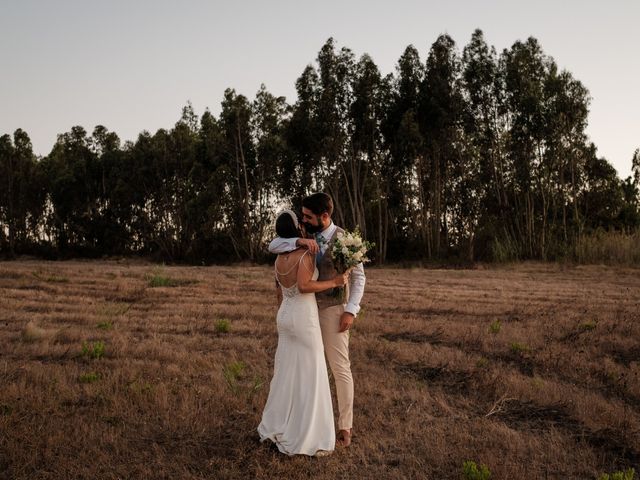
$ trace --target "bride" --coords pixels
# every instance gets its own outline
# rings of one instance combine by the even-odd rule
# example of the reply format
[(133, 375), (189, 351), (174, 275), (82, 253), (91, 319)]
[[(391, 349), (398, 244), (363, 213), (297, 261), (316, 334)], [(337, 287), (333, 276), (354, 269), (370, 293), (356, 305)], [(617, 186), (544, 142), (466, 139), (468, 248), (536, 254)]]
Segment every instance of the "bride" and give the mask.
[[(274, 442), (280, 451), (288, 455), (301, 454), (312, 456), (326, 455), (335, 449), (335, 433), (332, 403), (319, 321), (315, 292), (346, 285), (349, 273), (338, 275), (331, 280), (317, 281), (318, 274), (313, 255), (306, 249), (299, 248), (290, 252), (279, 255), (275, 263), (276, 281), (280, 306), (277, 315), (278, 345), (275, 355), (274, 372), (268, 397), (258, 429), (261, 441), (268, 439)], [(276, 233), (283, 238), (303, 237), (297, 217), (292, 210), (284, 210), (276, 218)]]

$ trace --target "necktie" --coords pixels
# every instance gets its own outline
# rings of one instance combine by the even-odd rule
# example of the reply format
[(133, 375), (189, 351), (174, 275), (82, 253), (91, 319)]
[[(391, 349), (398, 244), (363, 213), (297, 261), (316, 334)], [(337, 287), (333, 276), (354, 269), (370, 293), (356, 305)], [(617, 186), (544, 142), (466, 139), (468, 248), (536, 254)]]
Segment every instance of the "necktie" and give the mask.
[(324, 244), (326, 241), (324, 237), (323, 237), (321, 233), (316, 233), (315, 236), (316, 241), (320, 247), (318, 252), (316, 255), (316, 264), (319, 265), (322, 257), (323, 255), (323, 248)]

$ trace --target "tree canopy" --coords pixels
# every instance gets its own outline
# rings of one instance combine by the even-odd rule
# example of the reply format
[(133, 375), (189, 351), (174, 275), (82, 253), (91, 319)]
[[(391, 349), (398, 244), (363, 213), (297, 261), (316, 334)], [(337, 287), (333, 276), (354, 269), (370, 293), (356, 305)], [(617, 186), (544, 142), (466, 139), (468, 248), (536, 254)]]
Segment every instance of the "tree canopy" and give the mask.
[(21, 129), (0, 137), (0, 247), (5, 254), (32, 253), (50, 256), (141, 254), (169, 260), (198, 263), (264, 259), (276, 209), (286, 203), (297, 206), (304, 195), (321, 190), (331, 193), (336, 204), (334, 221), (348, 229), (358, 227), (375, 245), (375, 261), (520, 258), (551, 259), (568, 254), (581, 237), (599, 229), (634, 230), (640, 228), (640, 149), (632, 153), (632, 175), (623, 181), (586, 135), (590, 99), (588, 89), (568, 71), (560, 69), (535, 38), (519, 41), (500, 53), (486, 43), (482, 31), (476, 30), (461, 52), (448, 34), (439, 36), (421, 60), (419, 50), (410, 44), (398, 59), (395, 72), (384, 75), (369, 55), (357, 56), (330, 37), (320, 50), (315, 63), (307, 66), (296, 81), (297, 99), (291, 105), (262, 86), (252, 100), (230, 88), (224, 92), (218, 118), (208, 110), (198, 118), (189, 102), (173, 128), (141, 133), (135, 141), (122, 144), (117, 134), (98, 124), (90, 135), (81, 125), (59, 135), (49, 155), (36, 158), (28, 134)]

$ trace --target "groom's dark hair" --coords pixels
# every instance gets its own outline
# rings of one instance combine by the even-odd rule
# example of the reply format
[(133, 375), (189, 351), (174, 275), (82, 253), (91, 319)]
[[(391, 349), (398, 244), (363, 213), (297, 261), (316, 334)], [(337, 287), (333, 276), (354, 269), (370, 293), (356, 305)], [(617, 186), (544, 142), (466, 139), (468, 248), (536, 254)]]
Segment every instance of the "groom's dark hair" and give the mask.
[(284, 238), (295, 238), (301, 236), (300, 232), (296, 226), (292, 217), (288, 213), (284, 213), (277, 216), (275, 227), (276, 233), (279, 237)]
[(333, 202), (331, 196), (323, 192), (318, 192), (304, 198), (302, 202), (302, 206), (312, 211), (314, 214), (319, 216), (326, 212), (331, 216), (333, 212), (334, 207)]

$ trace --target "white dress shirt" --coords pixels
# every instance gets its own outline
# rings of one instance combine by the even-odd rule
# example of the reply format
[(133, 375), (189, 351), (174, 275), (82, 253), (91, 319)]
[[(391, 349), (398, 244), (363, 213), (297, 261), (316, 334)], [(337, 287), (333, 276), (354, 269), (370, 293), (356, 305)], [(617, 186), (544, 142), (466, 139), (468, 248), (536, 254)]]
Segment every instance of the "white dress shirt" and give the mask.
[[(352, 269), (349, 282), (350, 290), (349, 298), (344, 310), (356, 316), (360, 310), (360, 302), (363, 296), (366, 278), (362, 262)], [(278, 254), (289, 252), (298, 248), (296, 245), (298, 238), (285, 238), (277, 237), (270, 242), (268, 249), (271, 253)], [(326, 252), (327, 246), (337, 227), (332, 221), (329, 226), (319, 233), (326, 241), (320, 246), (322, 255)]]

